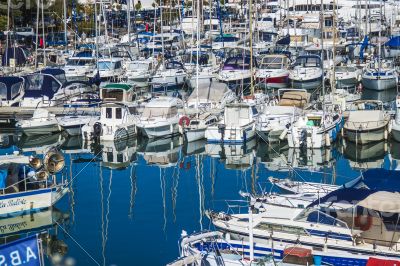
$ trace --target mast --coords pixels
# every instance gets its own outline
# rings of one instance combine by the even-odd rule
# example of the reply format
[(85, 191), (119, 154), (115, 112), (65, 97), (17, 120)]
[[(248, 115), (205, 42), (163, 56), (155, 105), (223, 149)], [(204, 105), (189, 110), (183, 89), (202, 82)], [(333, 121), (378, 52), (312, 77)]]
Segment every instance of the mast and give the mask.
[(68, 38), (67, 33), (67, 9), (66, 0), (63, 0), (64, 22), (64, 36), (65, 46), (65, 50), (67, 50), (68, 43), (67, 36)]
[(335, 66), (336, 52), (336, 28), (337, 24), (336, 15), (336, 0), (333, 0), (333, 24), (332, 22), (333, 28), (333, 58), (332, 75), (331, 90), (333, 94), (336, 90), (336, 81), (335, 70), (336, 64)]
[(250, 69), (251, 73), (250, 80), (250, 95), (254, 95), (253, 80), (253, 35), (252, 22), (253, 18), (252, 7), (252, 0), (250, 0), (249, 5), (249, 37), (250, 55)]
[(44, 0), (42, 0), (41, 4), (42, 14), (42, 26), (43, 42), (43, 59), (44, 67), (46, 67), (46, 49), (45, 51), (46, 47), (45, 38), (44, 16)]
[(380, 76), (382, 64), (381, 66), (381, 42), (382, 20), (383, 16), (382, 15), (382, 0), (380, 0), (380, 11), (379, 28), (379, 32), (378, 49), (378, 77)]
[(324, 5), (323, 0), (321, 0), (321, 23), (320, 21), (321, 29), (321, 60), (322, 78), (322, 95), (325, 95), (325, 91), (324, 76), (324, 40), (323, 42), (324, 36)]
[(129, 44), (131, 41), (130, 34), (131, 24), (130, 26), (131, 22), (130, 14), (131, 8), (131, 0), (127, 0), (127, 28), (128, 40)]
[[(37, 6), (36, 23), (36, 31), (35, 48), (35, 68), (39, 67), (38, 66), (38, 50), (39, 32), (39, 14), (40, 10), (39, 5), (40, 5), (39, 0), (36, 1)], [(7, 44), (6, 48), (8, 48), (8, 35), (7, 38)], [(7, 26), (7, 27), (9, 31), (9, 26)], [(7, 56), (7, 53), (6, 54)]]
[[(197, 0), (197, 5), (196, 9), (197, 15), (197, 21), (196, 40), (196, 47), (197, 51), (196, 56), (196, 108), (198, 111), (199, 107), (199, 97), (198, 93), (199, 81), (199, 73), (200, 69), (199, 65), (200, 47), (200, 27), (201, 23), (200, 8), (200, 0)], [(197, 115), (199, 115), (198, 113), (197, 111)]]

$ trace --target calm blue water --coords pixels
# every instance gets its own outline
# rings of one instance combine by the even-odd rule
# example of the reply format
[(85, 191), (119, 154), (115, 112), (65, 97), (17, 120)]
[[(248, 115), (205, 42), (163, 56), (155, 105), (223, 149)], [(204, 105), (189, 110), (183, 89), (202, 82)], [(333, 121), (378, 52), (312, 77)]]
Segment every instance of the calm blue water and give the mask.
[[(240, 200), (239, 190), (260, 192), (262, 188), (268, 192), (271, 188), (267, 180), (269, 176), (285, 178), (289, 175), (298, 180), (302, 180), (340, 184), (358, 176), (360, 172), (369, 168), (383, 167), (388, 169), (397, 167), (397, 160), (400, 160), (400, 143), (380, 143), (360, 148), (349, 144), (345, 148), (339, 143), (332, 149), (301, 152), (290, 149), (285, 144), (272, 146), (254, 141), (244, 147), (236, 146), (207, 145), (203, 142), (183, 146), (179, 138), (152, 143), (148, 143), (138, 140), (131, 140), (117, 145), (111, 144), (101, 147), (83, 145), (78, 138), (66, 139), (59, 135), (41, 138), (27, 139), (5, 134), (2, 143), (1, 154), (11, 153), (15, 150), (20, 150), (27, 154), (38, 152), (47, 145), (58, 144), (64, 152), (67, 164), (64, 170), (64, 175), (73, 177), (71, 193), (55, 205), (68, 218), (48, 229), (56, 244), (50, 253), (65, 252), (65, 258), (73, 258), (76, 265), (156, 265), (162, 265), (178, 257), (178, 240), (182, 231), (192, 232), (210, 228), (210, 222), (203, 213), (208, 209), (228, 211), (226, 200)], [(112, 164), (113, 160), (121, 163)], [(47, 265), (51, 264), (47, 258)]]

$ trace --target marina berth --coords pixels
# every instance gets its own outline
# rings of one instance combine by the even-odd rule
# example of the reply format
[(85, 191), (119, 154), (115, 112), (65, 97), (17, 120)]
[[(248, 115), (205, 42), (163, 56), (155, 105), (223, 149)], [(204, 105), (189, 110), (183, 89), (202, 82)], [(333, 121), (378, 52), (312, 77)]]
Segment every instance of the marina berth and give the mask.
[(351, 1), (347, 0), (245, 1), (116, 1), (62, 0), (35, 5), (7, 3), (0, 11), (0, 265), (73, 265), (264, 266), (363, 266), (400, 265), (400, 98), (398, 89), (400, 65), (400, 10), (398, 1), (390, 0)]

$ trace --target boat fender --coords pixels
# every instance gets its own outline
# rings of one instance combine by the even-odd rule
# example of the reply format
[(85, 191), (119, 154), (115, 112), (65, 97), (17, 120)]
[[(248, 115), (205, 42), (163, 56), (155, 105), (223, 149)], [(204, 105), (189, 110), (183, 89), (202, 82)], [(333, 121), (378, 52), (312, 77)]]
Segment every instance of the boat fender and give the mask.
[(279, 137), (279, 138), (281, 141), (284, 140), (288, 132), (288, 128), (286, 127), (282, 132)]
[(189, 126), (190, 121), (189, 117), (185, 116), (182, 116), (179, 120), (179, 124), (181, 127), (188, 126)]
[(355, 221), (354, 222), (356, 227), (359, 227), (361, 230), (366, 231), (370, 229), (372, 225), (372, 217), (368, 215), (366, 223), (361, 220), (361, 218), (364, 216), (359, 215), (355, 217)]
[(387, 140), (388, 138), (388, 131), (385, 127), (384, 134), (384, 140)]
[(327, 147), (330, 147), (331, 145), (330, 137), (328, 133), (326, 133), (325, 136), (325, 142)]

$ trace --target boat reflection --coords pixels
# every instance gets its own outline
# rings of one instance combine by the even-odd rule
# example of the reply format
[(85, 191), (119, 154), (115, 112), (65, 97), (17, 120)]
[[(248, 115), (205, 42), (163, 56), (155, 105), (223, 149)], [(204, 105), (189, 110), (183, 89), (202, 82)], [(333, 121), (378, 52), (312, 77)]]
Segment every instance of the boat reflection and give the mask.
[(395, 100), (397, 95), (397, 90), (395, 89), (379, 91), (373, 90), (364, 89), (362, 92), (362, 99), (369, 100), (379, 100), (385, 103), (386, 102), (391, 102)]
[(199, 140), (191, 142), (184, 142), (183, 147), (183, 154), (186, 156), (188, 156), (196, 154), (201, 154), (205, 152), (205, 147), (207, 142), (206, 139), (203, 139)]
[(136, 161), (137, 158), (136, 153), (137, 142), (136, 138), (129, 138), (124, 140), (112, 141), (106, 141), (102, 142), (102, 161), (101, 166), (111, 169), (124, 169), (128, 167), (132, 162)]
[(141, 155), (148, 165), (154, 165), (165, 168), (174, 166), (178, 163), (182, 142), (183, 142), (181, 137), (173, 137), (175, 138), (154, 139), (156, 140), (148, 139), (141, 139), (138, 143), (138, 154)]
[(251, 140), (246, 142), (242, 145), (217, 144), (207, 143), (205, 147), (205, 153), (211, 157), (218, 158), (225, 161), (225, 169), (235, 169), (244, 170), (250, 168), (254, 163), (256, 156), (255, 147), (256, 149), (256, 139), (254, 138)]
[(362, 169), (381, 168), (384, 162), (384, 158), (387, 152), (387, 143), (383, 141), (379, 141), (381, 142), (376, 142), (363, 145), (358, 145), (352, 142), (344, 142), (342, 147), (345, 158), (349, 160), (350, 167), (354, 169)]
[(28, 136), (24, 135), (22, 135), (19, 139), (17, 145), (17, 147), (21, 149), (24, 152), (34, 152), (38, 154), (42, 154), (46, 152), (49, 148), (62, 145), (65, 141), (66, 139), (63, 134), (59, 133), (55, 134), (37, 135)]
[(267, 143), (263, 141), (259, 141), (257, 149), (257, 163), (263, 164), (266, 168), (272, 171), (288, 171), (287, 159), (289, 147), (287, 142), (277, 142)]

